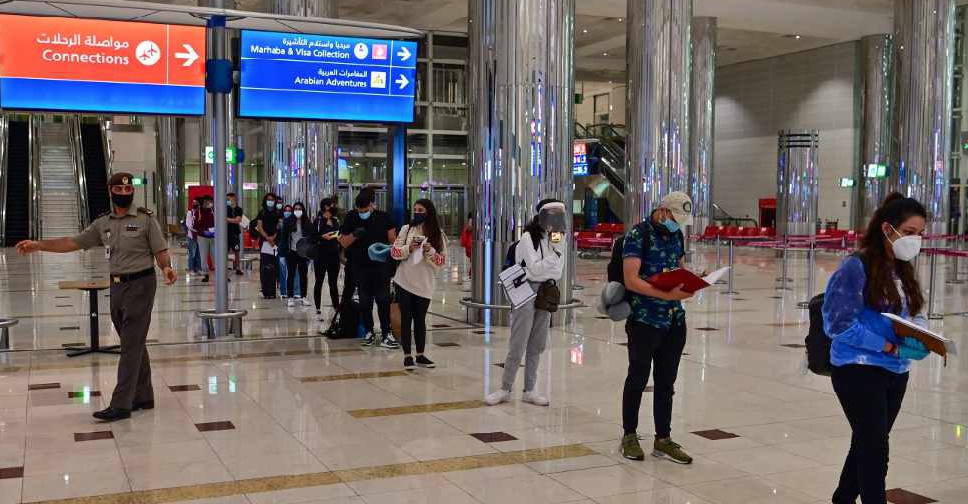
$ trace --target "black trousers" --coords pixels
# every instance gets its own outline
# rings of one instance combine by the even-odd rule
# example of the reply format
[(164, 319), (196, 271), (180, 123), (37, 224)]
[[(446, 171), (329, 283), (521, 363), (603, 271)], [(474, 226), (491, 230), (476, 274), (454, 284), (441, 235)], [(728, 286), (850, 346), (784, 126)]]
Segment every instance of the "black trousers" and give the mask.
[(340, 306), (351, 301), (356, 291), (357, 287), (356, 278), (354, 272), (354, 268), (348, 263), (344, 270), (344, 282)]
[(401, 345), (405, 355), (411, 355), (411, 339), (415, 340), (417, 354), (423, 354), (425, 349), (426, 335), (426, 318), (431, 300), (412, 293), (396, 284), (395, 288), (396, 298), (400, 306), (401, 318)]
[(678, 369), (686, 338), (686, 327), (684, 322), (674, 325), (667, 329), (658, 328), (637, 322), (629, 321), (626, 325), (628, 340), (629, 367), (623, 393), (623, 427), (626, 434), (635, 433), (638, 426), (638, 418), (642, 397), (648, 382), (650, 370), (653, 374), (654, 386), (654, 408), (653, 415), (657, 438), (670, 438), (674, 388)]
[(307, 297), (308, 283), (308, 260), (300, 256), (294, 251), (290, 251), (287, 256), (286, 260), (288, 273), (287, 278), (287, 291), (290, 297), (296, 297), (294, 290), (294, 285), (297, 272), (299, 276), (300, 288), (299, 297), (303, 298)]
[(356, 269), (353, 273), (359, 292), (361, 315), (364, 326), (367, 331), (374, 333), (373, 306), (375, 301), (377, 310), (381, 328), (381, 334), (386, 335), (391, 333), (390, 314), (390, 301), (389, 294), (390, 278), (383, 267), (375, 267), (369, 270)]
[(322, 286), (325, 276), (328, 282), (331, 301), (334, 308), (339, 306), (340, 299), (337, 285), (340, 266), (338, 258), (328, 259), (317, 258), (314, 262), (315, 280), (313, 290), (316, 309), (320, 311), (321, 305), (321, 296)]
[(838, 487), (832, 498), (833, 504), (854, 503), (859, 495), (863, 504), (886, 504), (886, 479), (889, 457), (889, 435), (901, 407), (909, 377), (908, 373), (897, 374), (876, 366), (862, 365), (847, 365), (833, 368), (831, 375), (833, 387), (852, 429), (851, 446), (845, 461)]

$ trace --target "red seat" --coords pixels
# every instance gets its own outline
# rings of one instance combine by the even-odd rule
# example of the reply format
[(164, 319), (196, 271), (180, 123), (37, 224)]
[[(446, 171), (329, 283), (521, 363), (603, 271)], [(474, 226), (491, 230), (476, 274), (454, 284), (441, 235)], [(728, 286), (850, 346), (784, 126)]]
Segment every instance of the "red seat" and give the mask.
[(740, 232), (740, 236), (747, 237), (752, 237), (756, 236), (758, 232), (758, 228), (752, 227), (748, 227), (744, 228), (741, 228)]
[(709, 240), (715, 238), (719, 231), (719, 227), (714, 225), (707, 225), (700, 239), (705, 240)]
[(740, 228), (737, 226), (727, 226), (722, 232), (722, 236), (727, 237), (733, 237), (737, 236)]

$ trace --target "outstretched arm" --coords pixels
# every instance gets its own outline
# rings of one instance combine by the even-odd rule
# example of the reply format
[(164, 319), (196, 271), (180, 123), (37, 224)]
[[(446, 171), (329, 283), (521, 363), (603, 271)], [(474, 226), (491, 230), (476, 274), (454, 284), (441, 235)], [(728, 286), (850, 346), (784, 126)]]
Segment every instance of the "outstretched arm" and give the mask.
[(72, 252), (83, 249), (73, 238), (66, 237), (56, 239), (35, 241), (31, 240), (25, 240), (17, 243), (16, 248), (21, 255), (25, 255), (41, 251), (45, 252), (64, 253)]

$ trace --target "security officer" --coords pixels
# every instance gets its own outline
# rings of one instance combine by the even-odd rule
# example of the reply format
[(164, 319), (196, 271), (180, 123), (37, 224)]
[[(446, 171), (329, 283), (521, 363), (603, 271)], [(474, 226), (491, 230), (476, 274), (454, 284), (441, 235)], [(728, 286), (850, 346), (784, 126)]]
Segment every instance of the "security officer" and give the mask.
[(154, 408), (154, 402), (149, 359), (146, 343), (156, 288), (155, 261), (162, 268), (166, 285), (173, 285), (178, 276), (172, 268), (166, 240), (157, 221), (150, 210), (142, 208), (132, 209), (134, 193), (133, 178), (130, 173), (115, 173), (108, 182), (113, 207), (112, 211), (100, 216), (76, 237), (37, 241), (22, 241), (15, 246), (20, 254), (29, 254), (39, 251), (63, 253), (104, 245), (111, 272), (110, 302), (112, 322), (121, 339), (121, 353), (118, 369), (117, 383), (109, 407), (93, 414), (95, 418), (108, 422), (128, 418), (134, 410)]

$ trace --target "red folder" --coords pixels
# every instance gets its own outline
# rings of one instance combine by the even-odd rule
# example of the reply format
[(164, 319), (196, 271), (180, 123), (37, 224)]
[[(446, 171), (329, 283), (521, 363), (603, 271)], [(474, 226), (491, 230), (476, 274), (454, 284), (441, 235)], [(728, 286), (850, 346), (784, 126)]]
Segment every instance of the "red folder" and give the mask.
[(672, 270), (654, 275), (646, 279), (648, 283), (660, 290), (667, 292), (671, 291), (681, 285), (684, 292), (693, 293), (710, 286), (710, 283), (689, 270), (681, 268), (677, 268)]

